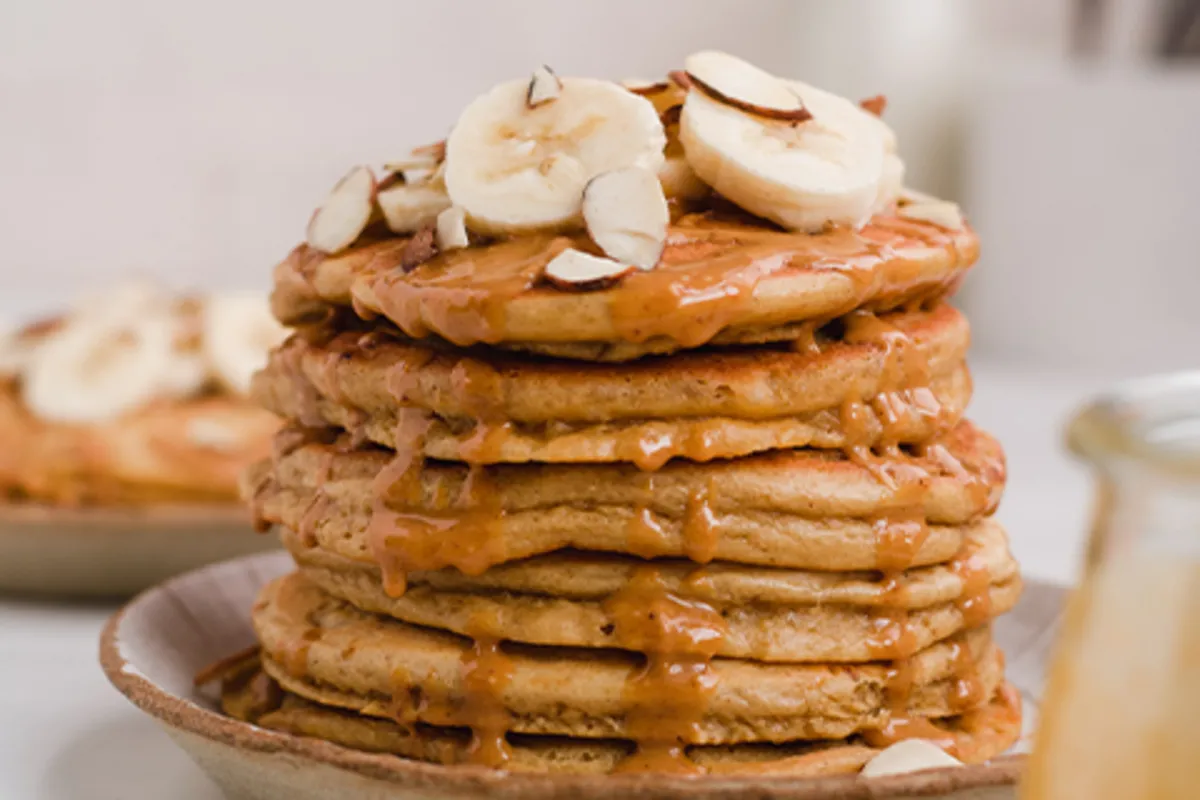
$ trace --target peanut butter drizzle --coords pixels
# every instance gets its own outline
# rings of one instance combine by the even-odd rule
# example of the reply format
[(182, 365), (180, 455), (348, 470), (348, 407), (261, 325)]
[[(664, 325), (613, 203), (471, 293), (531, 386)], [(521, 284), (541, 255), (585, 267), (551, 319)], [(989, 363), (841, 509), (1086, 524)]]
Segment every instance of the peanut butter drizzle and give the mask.
[(687, 499), (683, 527), (683, 551), (690, 560), (700, 564), (707, 564), (715, 558), (717, 552), (719, 531), (716, 516), (712, 506), (713, 499), (716, 492), (714, 479), (709, 478), (704, 486), (691, 490)]
[(618, 455), (620, 460), (633, 462), (642, 471), (657, 471), (673, 458), (682, 457), (695, 462), (707, 462), (718, 456), (725, 426), (721, 420), (693, 421), (686, 434), (650, 432), (643, 433), (629, 446), (621, 446)]
[(987, 563), (981, 553), (973, 552), (960, 555), (952, 561), (951, 567), (963, 584), (962, 592), (956, 604), (963, 617), (963, 623), (966, 628), (975, 628), (984, 624), (992, 618), (991, 585), (991, 578)]
[(976, 707), (985, 701), (984, 688), (971, 651), (961, 639), (951, 643), (954, 677), (954, 683), (951, 706), (955, 711), (960, 712)]
[(813, 320), (801, 325), (796, 336), (788, 345), (793, 352), (814, 356), (821, 354), (822, 349), (817, 339), (817, 331), (823, 325), (823, 321)]
[[(931, 372), (927, 358), (904, 331), (866, 311), (853, 311), (844, 318), (845, 341), (850, 344), (869, 344), (883, 351), (878, 394), (870, 401), (874, 415), (854, 391), (840, 409), (847, 458), (868, 470), (889, 493), (886, 510), (872, 520), (875, 533), (877, 566), (882, 576), (881, 607), (874, 620), (874, 630), (867, 643), (874, 659), (888, 661), (885, 689), (889, 717), (881, 729), (863, 732), (864, 740), (873, 747), (884, 747), (906, 738), (924, 738), (956, 754), (957, 738), (925, 719), (908, 715), (909, 698), (914, 683), (913, 658), (919, 642), (910, 622), (907, 574), (929, 534), (925, 508), (932, 477), (923, 464), (901, 451), (895, 431), (909, 414), (917, 413), (932, 421), (935, 432), (947, 428), (943, 410), (928, 386)], [(973, 698), (979, 682), (973, 657), (956, 653), (955, 697)], [(871, 448), (872, 421), (878, 420), (879, 438)], [(929, 448), (921, 448), (919, 453), (922, 459), (929, 458)], [(945, 466), (939, 457), (933, 461)]]
[(463, 656), (463, 679), (464, 692), (462, 714), (473, 734), (468, 756), (471, 762), (495, 768), (503, 767), (511, 758), (511, 748), (506, 737), (512, 720), (503, 699), (503, 692), (512, 680), (513, 668), (511, 660), (501, 649), (499, 639), (486, 631), (491, 627), (473, 620), (467, 629), (472, 638), (472, 646)]
[[(500, 447), (509, 431), (508, 423), (499, 419), (499, 376), (492, 367), (475, 359), (458, 360), (452, 373), (453, 389), (476, 419), (472, 434), (461, 448), (468, 465), (467, 474), (455, 497), (423, 497), (424, 445), (434, 416), (426, 410), (400, 408), (395, 457), (377, 476), (372, 489), (375, 499), (367, 532), (373, 555), (382, 568), (385, 592), (398, 597), (405, 591), (405, 575), (412, 570), (426, 571), (452, 567), (466, 574), (477, 575), (508, 557), (497, 526), (504, 513), (485, 464), (498, 460)], [(401, 361), (388, 376), (389, 391), (403, 404), (419, 382), (419, 363)]]
[(413, 681), (408, 671), (402, 667), (394, 671), (391, 677), (392, 699), (391, 716), (403, 725), (419, 722), (440, 726), (468, 728), (471, 732), (471, 741), (466, 757), (467, 762), (502, 769), (511, 758), (511, 746), (506, 739), (512, 719), (504, 700), (504, 692), (512, 680), (514, 669), (511, 659), (502, 649), (502, 640), (492, 633), (496, 624), (489, 618), (473, 618), (468, 624), (467, 631), (471, 638), (470, 645), (464, 649), (460, 662), (461, 694), (437, 685), (436, 678), (424, 688)]
[[(786, 271), (815, 270), (838, 271), (849, 278), (854, 288), (846, 311), (879, 296), (884, 263), (893, 267), (886, 299), (904, 300), (918, 290), (914, 269), (907, 269), (897, 249), (908, 246), (950, 250), (956, 260), (953, 237), (933, 227), (886, 217), (877, 218), (862, 230), (836, 229), (817, 235), (784, 233), (740, 213), (714, 211), (684, 215), (670, 226), (665, 251), (656, 269), (631, 275), (604, 293), (612, 325), (621, 339), (640, 343), (655, 337), (669, 337), (686, 348), (702, 345), (744, 315), (762, 279)], [(516, 297), (544, 290), (537, 288), (544, 266), (566, 247), (591, 248), (585, 236), (529, 235), (495, 243), (485, 248), (465, 248), (440, 255), (406, 273), (399, 268), (399, 253), (384, 251), (371, 264), (376, 277), (371, 287), (382, 311), (409, 335), (418, 338), (436, 333), (456, 344), (497, 343), (504, 339), (507, 307)]]
[(699, 739), (699, 726), (718, 683), (710, 661), (720, 648), (726, 629), (723, 618), (710, 604), (683, 597), (667, 588), (657, 568), (647, 565), (638, 568), (626, 584), (605, 602), (605, 610), (613, 622), (616, 641), (623, 648), (645, 654), (645, 663), (627, 679), (624, 694), (626, 732), (638, 749), (615, 767), (617, 772), (650, 771), (695, 775), (704, 771), (687, 756), (686, 745)]

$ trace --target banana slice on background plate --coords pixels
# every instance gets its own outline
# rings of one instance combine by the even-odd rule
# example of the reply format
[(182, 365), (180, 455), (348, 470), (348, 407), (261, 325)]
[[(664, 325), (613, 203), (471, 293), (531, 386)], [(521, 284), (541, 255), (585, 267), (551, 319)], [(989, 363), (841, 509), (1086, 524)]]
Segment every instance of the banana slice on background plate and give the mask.
[(202, 389), (208, 374), (199, 355), (179, 351), (180, 319), (162, 308), (157, 312), (119, 320), (106, 313), (76, 315), (59, 331), (47, 338), (23, 373), (22, 390), (24, 402), (35, 415), (46, 420), (70, 423), (85, 423), (112, 419), (158, 398), (186, 397)]
[(895, 139), (887, 125), (852, 101), (800, 82), (783, 80), (727, 54), (707, 51), (690, 56), (685, 63), (688, 74), (697, 77), (685, 101), (680, 122), (680, 137), (688, 162), (699, 178), (740, 207), (795, 231), (816, 232), (831, 224), (859, 227), (877, 210), (893, 202), (903, 178), (902, 163), (894, 157)]
[(460, 116), (446, 144), (445, 183), (451, 202), (465, 211), (468, 228), (484, 234), (505, 234), (570, 227), (579, 224), (583, 190), (588, 181), (600, 173), (632, 166), (657, 172), (664, 162), (665, 133), (653, 103), (613, 82), (586, 78), (560, 78), (556, 92), (546, 90), (547, 76), (540, 71), (533, 78), (502, 83), (472, 102)]
[(272, 315), (265, 299), (260, 293), (244, 292), (213, 296), (206, 301), (202, 314), (202, 340), (203, 356), (212, 375), (233, 392), (242, 396), (248, 395), (253, 374), (266, 364), (268, 351), (287, 337), (288, 332)]

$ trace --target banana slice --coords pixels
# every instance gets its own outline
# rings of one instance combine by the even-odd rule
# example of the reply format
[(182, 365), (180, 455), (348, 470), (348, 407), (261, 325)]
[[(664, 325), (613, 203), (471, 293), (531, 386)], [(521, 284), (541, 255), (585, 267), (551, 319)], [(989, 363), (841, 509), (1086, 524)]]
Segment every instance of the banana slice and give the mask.
[(114, 418), (156, 399), (187, 396), (201, 389), (205, 378), (203, 370), (196, 371), (186, 355), (181, 356), (176, 345), (180, 331), (179, 319), (161, 308), (159, 312), (117, 321), (106, 315), (80, 315), (73, 318), (58, 332), (47, 338), (38, 351), (37, 357), (26, 369), (22, 386), (24, 402), (34, 414), (44, 419), (72, 423), (96, 422)]
[[(798, 82), (778, 80), (776, 84), (747, 91), (742, 103), (771, 101), (779, 113), (795, 113), (778, 87), (799, 98), (812, 119), (801, 122), (771, 119), (760, 113), (750, 113), (697, 89), (690, 90), (681, 115), (680, 136), (688, 161), (702, 181), (744, 209), (796, 231), (819, 231), (830, 223), (859, 227), (884, 203), (894, 200), (896, 164), (885, 167), (890, 129), (883, 122), (849, 100)], [(721, 84), (727, 91), (736, 91), (760, 73), (741, 70)], [(710, 64), (706, 73), (708, 80), (717, 81)]]
[(466, 212), (468, 227), (481, 233), (504, 234), (566, 227), (579, 224), (583, 188), (591, 178), (603, 172), (636, 165), (655, 173), (663, 163), (664, 130), (652, 103), (612, 82), (583, 78), (562, 78), (560, 91), (552, 101), (530, 108), (527, 103), (530, 81), (520, 80), (500, 84), (471, 103), (460, 117), (447, 141), (445, 180), (451, 201)]
[(287, 330), (271, 315), (267, 299), (258, 293), (246, 292), (221, 295), (210, 298), (204, 307), (202, 340), (205, 360), (211, 373), (232, 391), (242, 395), (248, 395), (253, 374), (266, 364), (269, 350), (287, 338)]

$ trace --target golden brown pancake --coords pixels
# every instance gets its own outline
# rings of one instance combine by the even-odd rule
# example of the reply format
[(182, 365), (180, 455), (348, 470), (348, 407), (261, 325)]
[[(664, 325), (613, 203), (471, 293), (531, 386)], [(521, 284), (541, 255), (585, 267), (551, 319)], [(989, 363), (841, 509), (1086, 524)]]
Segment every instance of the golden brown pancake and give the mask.
[[(325, 740), (358, 750), (393, 754), (417, 760), (451, 765), (471, 762), (471, 736), (466, 730), (400, 722), (361, 715), (312, 702), (287, 692), (260, 670), (256, 655), (223, 682), (222, 707), (229, 716), (269, 729)], [(858, 737), (839, 740), (798, 741), (779, 744), (747, 744), (727, 746), (688, 746), (688, 758), (711, 774), (786, 775), (803, 778), (857, 772), (879, 751)], [(511, 734), (511, 758), (504, 767), (512, 771), (602, 775), (613, 771), (634, 749), (630, 743), (617, 740), (579, 739)], [(1015, 742), (1020, 732), (1020, 697), (1006, 684), (987, 706), (965, 714), (933, 721), (936, 730), (952, 737), (956, 756), (967, 763), (979, 763), (997, 756)]]
[[(356, 306), (361, 315), (382, 314), (413, 338), (434, 335), (463, 346), (477, 343), (531, 345), (561, 356), (620, 358), (700, 346), (721, 336), (761, 341), (797, 322), (829, 319), (856, 308), (883, 310), (950, 292), (977, 257), (978, 241), (970, 229), (953, 232), (932, 224), (889, 216), (878, 216), (859, 231), (840, 229), (817, 235), (784, 233), (751, 221), (711, 214), (687, 215), (670, 226), (665, 252), (656, 270), (631, 275), (617, 285), (597, 292), (566, 292), (540, 283), (543, 266), (566, 247), (592, 249), (585, 236), (532, 235), (440, 255), (406, 273), (400, 266), (406, 241), (400, 238), (368, 243), (331, 258), (301, 245), (277, 269), (272, 308), (285, 324), (308, 324), (325, 316), (329, 306)], [(624, 351), (603, 348), (609, 342), (645, 345)], [(583, 344), (583, 348), (552, 348), (554, 344)]]
[[(656, 473), (644, 473), (629, 465), (503, 465), (474, 468), (434, 461), (408, 468), (414, 483), (400, 511), (388, 508), (373, 514), (378, 481), (391, 484), (394, 458), (388, 450), (344, 449), (344, 444), (304, 443), (250, 472), (248, 489), (260, 517), (301, 532), (318, 546), (356, 560), (382, 562), (388, 572), (395, 572), (397, 551), (410, 561), (404, 571), (455, 566), (472, 573), (498, 563), (566, 548), (721, 561), (822, 570), (879, 569), (892, 559), (878, 548), (885, 515), (916, 499), (924, 514), (904, 556), (905, 567), (945, 562), (957, 554), (970, 525), (992, 510), (1002, 491), (1005, 475), (1003, 455), (996, 441), (964, 421), (921, 457), (898, 455), (864, 466), (835, 451), (784, 451), (704, 464), (675, 460)], [(880, 482), (880, 474), (917, 477), (912, 483), (892, 489)]]
[[(479, 712), (482, 703), (473, 699), (470, 640), (370, 614), (332, 597), (295, 572), (266, 585), (255, 606), (253, 619), (266, 671), (290, 692), (322, 704), (350, 709), (370, 716), (403, 717), (435, 725), (455, 725)], [(851, 666), (774, 664), (717, 657), (711, 661), (711, 688), (695, 697), (704, 704), (687, 743), (712, 744), (841, 737), (884, 726), (888, 718), (888, 666), (869, 663)], [(491, 688), (509, 718), (508, 731), (590, 738), (628, 738), (626, 684), (639, 668), (638, 656), (620, 651), (533, 647), (505, 643), (506, 676)], [(905, 713), (911, 718), (948, 717), (968, 710), (990, 699), (1003, 681), (1001, 659), (986, 626), (921, 651), (911, 658)], [(966, 678), (975, 686), (964, 707), (957, 686)]]
[(446, 347), (431, 347), (375, 333), (346, 332), (318, 345), (296, 336), (272, 356), (268, 367), (255, 378), (253, 394), (267, 409), (310, 426), (335, 425), (392, 448), (401, 419), (419, 409), (434, 416), (423, 442), (427, 456), (487, 463), (535, 461), (548, 462), (628, 461), (652, 468), (677, 455), (697, 460), (732, 457), (770, 449), (921, 442), (933, 438), (959, 421), (970, 397), (971, 383), (964, 362), (969, 336), (964, 317), (944, 303), (929, 311), (896, 312), (881, 317), (854, 315), (839, 321), (804, 352), (774, 349), (693, 352), (618, 366), (495, 356), (487, 358)]
[[(876, 571), (834, 572), (763, 567), (717, 562), (702, 565), (682, 559), (658, 559), (651, 562), (666, 589), (724, 608), (755, 606), (805, 606), (842, 607), (867, 610), (899, 606), (910, 609), (925, 608), (961, 599), (970, 590), (953, 561), (904, 571), (904, 593), (897, 599)], [(565, 551), (499, 564), (478, 575), (467, 575), (455, 569), (408, 573), (409, 588), (424, 586), (443, 592), (541, 596), (583, 601), (599, 601), (620, 591), (647, 562), (642, 558), (608, 553)], [(990, 518), (973, 525), (954, 561), (975, 559), (991, 584), (1003, 583), (1017, 575), (1016, 564), (1007, 548), (1007, 538), (1000, 524)], [(328, 550), (308, 547), (301, 536), (285, 527), (281, 532), (284, 541), (305, 566), (336, 571), (359, 569), (368, 566)]]
[(188, 401), (155, 403), (108, 422), (91, 424), (56, 423), (38, 419), (24, 405), (14, 382), (0, 382), (0, 497), (9, 492), (22, 500), (65, 505), (136, 505), (171, 502), (186, 503), (234, 503), (238, 498), (238, 479), (245, 465), (267, 455), (280, 422), (275, 416), (241, 399), (225, 396), (211, 396)]
[[(914, 570), (905, 575), (905, 592), (897, 599), (890, 598), (886, 580), (846, 577), (841, 573), (819, 573), (717, 564), (698, 570), (682, 561), (648, 567), (630, 559), (574, 554), (517, 563), (541, 582), (563, 584), (576, 596), (579, 591), (570, 585), (574, 568), (608, 574), (609, 594), (583, 598), (510, 588), (498, 593), (476, 585), (453, 590), (424, 580), (424, 574), (408, 575), (406, 592), (393, 598), (384, 591), (380, 569), (304, 545), (300, 537), (285, 530), (283, 537), (307, 579), (329, 594), (366, 611), (391, 616), (409, 623), (463, 634), (482, 633), (499, 639), (541, 645), (604, 648), (622, 647), (620, 631), (609, 601), (633, 580), (646, 580), (637, 569), (655, 571), (650, 579), (662, 583), (676, 597), (705, 603), (718, 611), (726, 625), (718, 655), (767, 661), (808, 662), (863, 662), (880, 658), (880, 647), (874, 643), (882, 616), (904, 607), (910, 647), (925, 648), (1012, 608), (1020, 595), (1020, 580), (998, 524), (987, 524), (973, 530), (959, 559), (977, 559), (972, 568), (986, 573), (983, 579), (966, 580), (954, 566), (942, 565)], [(800, 603), (733, 602), (709, 584), (709, 571), (722, 571), (759, 597), (772, 594), (776, 584), (794, 581), (799, 589), (814, 579), (831, 584), (824, 597), (839, 595), (838, 580), (869, 594), (870, 604), (856, 606), (819, 599)], [(937, 600), (918, 605), (914, 600), (938, 594)], [(459, 581), (468, 584), (479, 579), (459, 575)]]

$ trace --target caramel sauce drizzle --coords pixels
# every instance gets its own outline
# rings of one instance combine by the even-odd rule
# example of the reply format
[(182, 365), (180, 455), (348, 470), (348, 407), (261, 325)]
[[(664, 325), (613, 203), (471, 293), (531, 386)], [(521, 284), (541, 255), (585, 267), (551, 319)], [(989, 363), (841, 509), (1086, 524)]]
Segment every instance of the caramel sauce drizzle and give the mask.
[[(395, 438), (395, 457), (377, 475), (373, 484), (373, 507), (367, 537), (374, 557), (380, 566), (386, 594), (397, 598), (405, 592), (408, 572), (451, 568), (475, 576), (508, 559), (497, 525), (504, 514), (485, 464), (496, 461), (509, 425), (497, 420), (498, 376), (490, 366), (478, 361), (466, 359), (458, 361), (452, 374), (454, 389), (476, 417), (475, 428), (462, 450), (468, 465), (465, 478), (454, 497), (428, 496), (423, 482), (425, 441), (433, 421), (432, 413), (409, 407), (400, 410)], [(490, 620), (472, 620), (467, 631), (472, 640), (462, 659), (463, 695), (460, 704), (425, 692), (410, 713), (434, 724), (470, 727), (472, 739), (467, 758), (472, 763), (501, 769), (512, 756), (506, 736), (512, 721), (501, 696), (511, 680), (513, 669)], [(418, 386), (420, 364), (401, 363), (389, 375), (389, 390), (403, 404)], [(394, 698), (405, 698), (409, 692), (404, 675), (393, 676)]]
[[(898, 303), (951, 285), (955, 275), (948, 276), (941, 287), (930, 287), (904, 261), (899, 249), (912, 247), (948, 250), (957, 261), (954, 237), (932, 226), (881, 216), (859, 231), (838, 227), (820, 235), (791, 234), (765, 227), (761, 222), (735, 210), (718, 209), (682, 216), (670, 227), (664, 252), (657, 269), (631, 275), (605, 293), (608, 314), (620, 338), (638, 343), (657, 337), (669, 337), (685, 347), (701, 346), (744, 314), (763, 278), (792, 270), (830, 270), (846, 275), (853, 284), (846, 311), (872, 300)], [(410, 336), (419, 339), (435, 332), (455, 344), (498, 343), (504, 339), (507, 308), (516, 297), (535, 290), (546, 263), (567, 247), (589, 248), (585, 236), (530, 235), (494, 243), (485, 248), (468, 248), (438, 255), (407, 273), (402, 270), (397, 252), (382, 252), (371, 265), (376, 277), (370, 287), (382, 311)], [(886, 297), (881, 296), (883, 265), (891, 267)]]
[(471, 741), (466, 754), (466, 762), (502, 769), (511, 759), (512, 751), (506, 736), (512, 719), (502, 696), (512, 680), (514, 669), (511, 659), (502, 648), (502, 641), (493, 634), (494, 620), (487, 618), (474, 618), (468, 624), (467, 631), (471, 638), (470, 645), (464, 649), (460, 662), (462, 692), (456, 696), (452, 690), (437, 686), (435, 681), (423, 687), (414, 681), (406, 668), (396, 668), (391, 677), (392, 695), (391, 716), (403, 725), (421, 722), (439, 726), (468, 728), (471, 733)]
[[(671, 231), (660, 269), (635, 274), (607, 293), (608, 312), (620, 338), (636, 343), (666, 335), (685, 347), (701, 346), (745, 312), (762, 278), (792, 268), (836, 269), (852, 279), (855, 297), (847, 311), (879, 293), (881, 261), (896, 260), (894, 247), (904, 223), (881, 222), (873, 232), (834, 231), (823, 237), (799, 237), (717, 219), (712, 214), (683, 216)], [(404, 592), (407, 571), (452, 567), (474, 575), (505, 559), (503, 544), (493, 532), (501, 515), (485, 464), (494, 462), (512, 426), (500, 417), (495, 399), (500, 388), (495, 372), (483, 363), (464, 359), (455, 367), (454, 391), (467, 402), (475, 426), (463, 447), (469, 473), (455, 497), (428, 499), (422, 481), (425, 441), (433, 416), (410, 408), (398, 421), (395, 459), (377, 475), (369, 539), (390, 596)], [(711, 662), (725, 634), (725, 622), (714, 607), (669, 591), (655, 567), (645, 564), (605, 605), (620, 647), (644, 654), (644, 665), (632, 673), (625, 688), (625, 728), (638, 749), (617, 768), (695, 774), (703, 770), (687, 757), (686, 745), (700, 740), (700, 725), (717, 681)], [(441, 255), (407, 273), (380, 263), (371, 288), (382, 310), (409, 336), (424, 337), (435, 331), (457, 345), (502, 341), (509, 302), (534, 287), (546, 262), (567, 246), (586, 245), (580, 238), (531, 236)], [(927, 533), (921, 514), (927, 477), (917, 466), (903, 463), (887, 431), (911, 413), (939, 414), (933, 395), (910, 394), (901, 378), (911, 378), (910, 341), (872, 315), (851, 316), (847, 335), (885, 348), (885, 383), (894, 384), (895, 397), (876, 398), (889, 461), (877, 459), (868, 446), (870, 415), (848, 402), (842, 415), (847, 426), (847, 455), (868, 467), (893, 493), (900, 512), (877, 521), (881, 565), (889, 565), (886, 618), (879, 627), (879, 650), (896, 659), (890, 684), (897, 691), (912, 674), (906, 667), (912, 634), (903, 611), (904, 576)], [(426, 695), (411, 703), (422, 719), (438, 724), (465, 725), (472, 729), (471, 761), (501, 767), (510, 757), (506, 734), (511, 721), (500, 697), (513, 670), (497, 639), (480, 628), (463, 660), (464, 699), (458, 705)], [(664, 553), (667, 534), (652, 512), (656, 470), (680, 454), (697, 461), (712, 459), (717, 431), (696, 430), (682, 441), (652, 435), (637, 443), (630, 460), (646, 472), (644, 495), (627, 530), (630, 551), (648, 558)], [(683, 523), (684, 551), (697, 563), (707, 563), (715, 556), (718, 531), (711, 483), (688, 494)], [(389, 376), (389, 389), (403, 404), (418, 386), (420, 365), (407, 364)], [(910, 226), (906, 238), (936, 248), (952, 240), (923, 226)], [(803, 330), (795, 345), (800, 352), (817, 352), (816, 324)], [(408, 683), (398, 673), (396, 698), (412, 695), (398, 689)], [(914, 287), (901, 286), (895, 292), (898, 301)]]
[(470, 649), (464, 653), (462, 678), (464, 687), (463, 715), (472, 732), (472, 739), (468, 754), (468, 761), (495, 768), (503, 767), (511, 758), (511, 748), (506, 737), (511, 724), (511, 717), (503, 700), (503, 692), (512, 681), (513, 667), (511, 660), (501, 649), (499, 639), (488, 632), (489, 627), (473, 620), (467, 629), (473, 640)]
[(699, 739), (699, 726), (718, 683), (710, 661), (720, 647), (727, 628), (719, 612), (705, 602), (685, 598), (667, 588), (656, 567), (646, 564), (638, 568), (622, 588), (605, 602), (605, 609), (615, 625), (614, 635), (621, 647), (644, 654), (644, 664), (632, 673), (625, 686), (625, 730), (638, 749), (617, 766), (616, 772), (651, 771), (693, 775), (704, 771), (687, 756), (686, 745)]
[[(888, 662), (885, 686), (888, 716), (882, 728), (863, 732), (863, 739), (871, 746), (884, 747), (906, 738), (925, 738), (952, 753), (957, 753), (957, 739), (927, 719), (908, 716), (909, 699), (915, 680), (913, 660), (919, 641), (910, 621), (907, 576), (929, 534), (925, 508), (932, 477), (923, 463), (901, 451), (895, 431), (908, 414), (917, 413), (932, 421), (935, 431), (948, 427), (942, 407), (928, 387), (930, 372), (928, 360), (905, 332), (867, 311), (853, 311), (844, 318), (845, 340), (852, 344), (870, 344), (882, 352), (880, 390), (871, 401), (871, 412), (855, 391), (840, 409), (847, 458), (868, 470), (889, 493), (886, 510), (872, 519), (882, 592), (868, 644), (873, 659)], [(965, 708), (982, 694), (974, 660), (963, 644), (955, 643), (955, 699)], [(941, 444), (918, 450), (918, 458), (931, 460), (959, 477), (967, 476), (966, 468), (948, 469), (944, 457), (953, 458)], [(966, 590), (961, 602), (985, 619), (987, 613)], [(873, 449), (870, 445), (873, 420), (878, 420), (880, 435)], [(978, 590), (979, 576), (970, 574), (972, 591)], [(990, 585), (984, 569), (982, 592), (986, 595)], [(965, 558), (964, 568), (977, 562)]]

